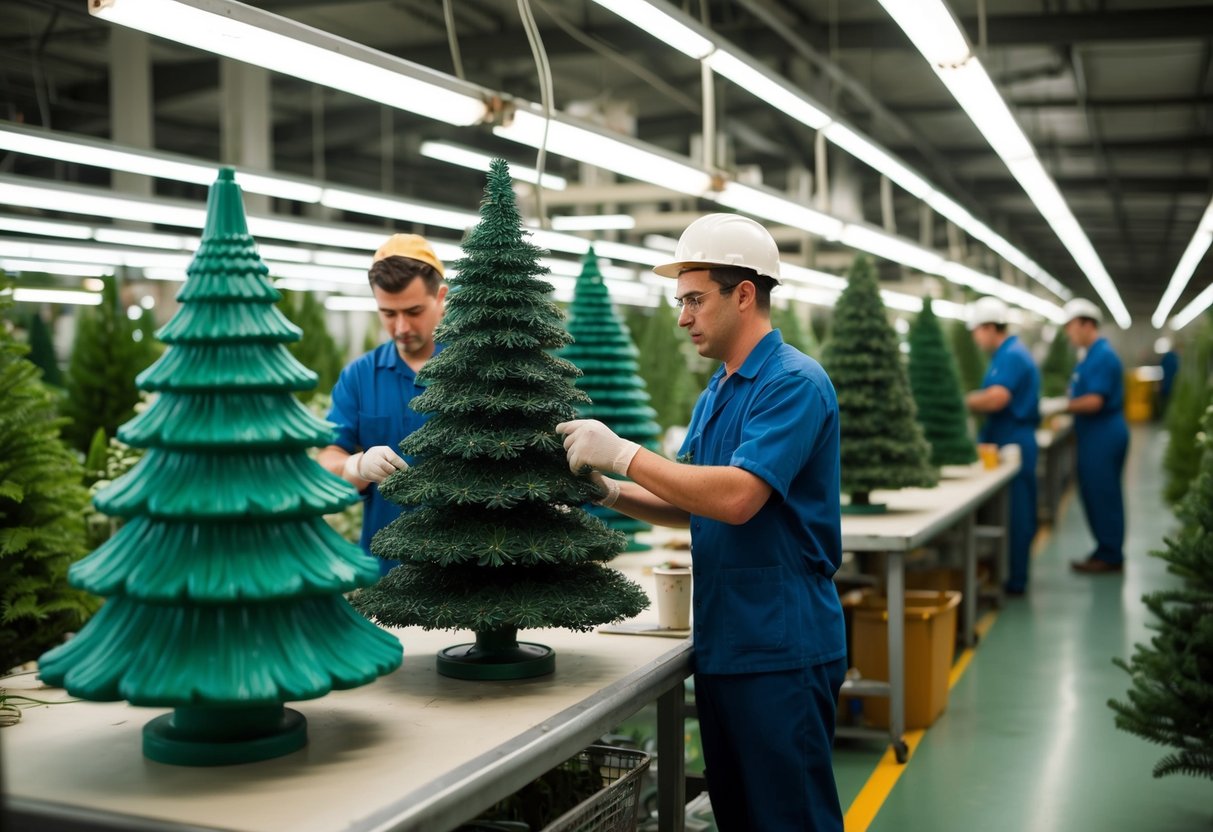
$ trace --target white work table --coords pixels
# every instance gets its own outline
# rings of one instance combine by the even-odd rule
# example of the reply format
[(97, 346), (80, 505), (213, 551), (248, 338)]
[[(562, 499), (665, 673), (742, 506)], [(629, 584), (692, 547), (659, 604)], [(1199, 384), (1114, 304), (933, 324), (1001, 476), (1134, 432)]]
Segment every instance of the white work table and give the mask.
[[(439, 648), (470, 639), (470, 634), (397, 630), (405, 649), (404, 667), (370, 685), (290, 705), (308, 718), (309, 744), (301, 751), (267, 762), (212, 768), (179, 767), (148, 761), (141, 753), (142, 725), (165, 711), (113, 703), (82, 702), (27, 708), (19, 725), (0, 729), (4, 778), (6, 829), (222, 829), (255, 832), (359, 830), (448, 831), (576, 753), (648, 703), (659, 699), (659, 753), (669, 753), (660, 769), (663, 829), (682, 830), (683, 680), (690, 674), (690, 640), (549, 630), (520, 632), (521, 639), (544, 643), (557, 650), (556, 673), (536, 679), (504, 682), (473, 682), (437, 676), (434, 655)], [(50, 700), (67, 698), (62, 690), (36, 690), (28, 695)], [(8, 679), (5, 686), (33, 685), (33, 676)], [(640, 582), (652, 594), (651, 577)], [(652, 608), (640, 620), (656, 620)]]
[[(997, 468), (987, 470), (978, 465), (945, 467), (937, 488), (871, 492), (871, 502), (886, 504), (887, 513), (871, 515), (842, 515), (843, 551), (886, 553), (886, 590), (888, 609), (889, 681), (845, 682), (844, 692), (862, 696), (887, 696), (889, 700), (889, 738), (899, 762), (904, 762), (908, 752), (903, 738), (904, 730), (905, 661), (904, 648), (904, 554), (926, 544), (945, 531), (959, 526), (962, 532), (964, 573), (962, 642), (969, 647), (975, 642), (974, 628), (977, 596), (977, 510), (992, 500), (998, 499), (1002, 554), (998, 558), (995, 579), (1001, 588), (1006, 546), (1006, 527), (1009, 520), (1006, 498), (1007, 486), (1021, 468), (1017, 447), (1004, 448)], [(839, 735), (884, 736), (884, 731), (839, 728)]]
[(1038, 463), (1038, 521), (1050, 522), (1055, 521), (1064, 490), (1073, 477), (1075, 465), (1075, 437), (1073, 429), (1073, 417), (1068, 414), (1059, 414), (1046, 421), (1050, 426), (1037, 429), (1036, 435), (1039, 452)]

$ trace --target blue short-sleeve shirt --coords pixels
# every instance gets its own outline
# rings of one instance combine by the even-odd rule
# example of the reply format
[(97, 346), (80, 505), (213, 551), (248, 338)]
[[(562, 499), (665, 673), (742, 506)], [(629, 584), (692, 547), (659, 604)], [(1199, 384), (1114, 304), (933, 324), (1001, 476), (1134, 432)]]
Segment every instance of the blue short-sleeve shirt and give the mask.
[(842, 610), (832, 578), (841, 561), (839, 416), (835, 390), (819, 363), (784, 343), (777, 329), (760, 341), (735, 374), (726, 379), (721, 367), (697, 402), (679, 458), (692, 464), (737, 466), (763, 479), (772, 489), (771, 497), (752, 519), (738, 526), (698, 516), (691, 517), (694, 582), (694, 641), (697, 672), (727, 674), (781, 671), (833, 661), (846, 655)]
[[(388, 341), (343, 368), (332, 394), (332, 406), (327, 419), (337, 428), (334, 443), (351, 454), (378, 445), (386, 445), (396, 450), (402, 440), (422, 425), (428, 417), (410, 408), (411, 400), (426, 389), (418, 383), (416, 374), (400, 356), (393, 341)], [(374, 482), (363, 493), (364, 515), (360, 544), (369, 555), (373, 534), (401, 515), (401, 507), (383, 498)], [(435, 344), (435, 355), (442, 349), (442, 344)]]
[(1075, 431), (1082, 431), (1087, 428), (1106, 421), (1120, 418), (1123, 410), (1124, 390), (1123, 368), (1120, 360), (1106, 339), (1100, 337), (1091, 345), (1082, 361), (1076, 366), (1071, 378), (1069, 394), (1073, 398), (1089, 394), (1097, 394), (1103, 397), (1103, 405), (1098, 412), (1091, 414), (1075, 414)]
[(979, 441), (1000, 444), (1023, 444), (1030, 440), (1035, 446), (1035, 429), (1039, 422), (1040, 375), (1031, 354), (1017, 336), (1009, 336), (994, 352), (981, 386), (985, 389), (996, 385), (1005, 387), (1010, 393), (1010, 402), (1003, 410), (988, 414), (980, 432)]

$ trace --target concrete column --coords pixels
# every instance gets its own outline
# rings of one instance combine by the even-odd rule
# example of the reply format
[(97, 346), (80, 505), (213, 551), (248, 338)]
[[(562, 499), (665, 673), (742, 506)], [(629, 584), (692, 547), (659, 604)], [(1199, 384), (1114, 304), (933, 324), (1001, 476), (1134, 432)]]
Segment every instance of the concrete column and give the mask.
[[(110, 68), (110, 107), (111, 119), (110, 134), (113, 142), (136, 148), (151, 149), (153, 144), (152, 93), (149, 36), (141, 32), (121, 26), (113, 26), (109, 28)], [(114, 171), (112, 178), (114, 190), (145, 197), (153, 194), (152, 179), (142, 175)]]
[[(226, 164), (266, 171), (273, 170), (272, 147), (272, 126), (270, 108), (270, 75), (268, 70), (228, 59), (220, 59), (220, 81), (221, 161)], [(260, 195), (245, 194), (245, 208), (250, 212), (268, 213), (270, 198)]]

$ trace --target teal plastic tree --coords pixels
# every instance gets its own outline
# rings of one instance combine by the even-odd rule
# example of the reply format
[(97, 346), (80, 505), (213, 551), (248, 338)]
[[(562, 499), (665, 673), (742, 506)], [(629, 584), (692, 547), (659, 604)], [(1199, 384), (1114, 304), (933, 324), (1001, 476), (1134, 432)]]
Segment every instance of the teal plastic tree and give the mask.
[(851, 494), (851, 503), (843, 510), (860, 514), (886, 509), (870, 502), (871, 490), (935, 486), (938, 472), (929, 465), (930, 449), (915, 416), (915, 407), (900, 354), (897, 335), (887, 319), (874, 270), (866, 256), (856, 256), (849, 274), (849, 283), (836, 303), (831, 337), (823, 349), (822, 361), (837, 391), (840, 414), (842, 492)]
[(977, 459), (976, 448), (968, 433), (968, 419), (955, 361), (946, 343), (940, 322), (933, 309), (931, 297), (923, 300), (923, 308), (911, 326), (908, 336), (910, 348), (908, 375), (917, 413), (917, 418), (931, 447), (931, 464), (936, 466), (969, 464)]
[[(620, 436), (655, 451), (659, 449), (660, 426), (654, 421), (655, 411), (650, 405), (645, 380), (638, 375), (638, 352), (622, 319), (613, 306), (592, 246), (583, 259), (582, 271), (577, 280), (567, 328), (575, 341), (558, 354), (583, 371), (575, 386), (590, 396), (591, 402), (578, 408), (580, 418), (600, 420)], [(635, 540), (635, 533), (652, 529), (649, 524), (601, 507), (591, 507), (590, 512), (604, 521), (608, 527), (629, 535), (629, 551), (648, 550), (649, 546)]]
[(432, 418), (400, 444), (401, 453), (418, 457), (415, 465), (384, 480), (380, 490), (391, 501), (415, 507), (375, 535), (372, 552), (403, 563), (354, 600), (359, 610), (387, 625), (475, 631), (477, 642), (445, 648), (438, 655), (438, 672), (461, 678), (523, 678), (552, 672), (556, 661), (549, 647), (517, 641), (518, 629), (552, 627), (582, 630), (637, 614), (648, 605), (643, 591), (616, 571), (601, 565), (625, 547), (625, 538), (579, 507), (596, 495), (593, 484), (570, 473), (555, 424), (575, 417), (588, 398), (574, 386), (578, 368), (549, 352), (570, 342), (538, 260), (543, 252), (525, 240), (506, 162), (493, 161), (478, 223), (465, 240), (443, 321), (435, 337), (446, 346), (420, 372), (428, 388), (412, 405)]
[(1066, 396), (1075, 363), (1075, 355), (1068, 338), (1064, 332), (1059, 329), (1054, 336), (1041, 367), (1041, 395), (1048, 397)]
[(1153, 772), (1155, 777), (1180, 774), (1213, 779), (1213, 407), (1205, 413), (1198, 447), (1202, 454), (1200, 471), (1176, 513), (1183, 525), (1178, 536), (1166, 540), (1166, 549), (1150, 553), (1166, 562), (1168, 571), (1181, 581), (1180, 586), (1146, 594), (1142, 600), (1158, 620), (1149, 644), (1137, 644), (1130, 661), (1113, 660), (1131, 675), (1132, 685), (1127, 694), (1128, 702), (1109, 700), (1117, 727), (1173, 750), (1156, 763)]
[(122, 441), (148, 450), (137, 466), (94, 498), (99, 510), (128, 520), (114, 537), (71, 569), (72, 583), (109, 600), (76, 638), (42, 657), (41, 678), (82, 698), (176, 709), (144, 726), (144, 754), (163, 763), (217, 765), (271, 758), (306, 744), (306, 721), (283, 704), (365, 684), (401, 664), (399, 641), (358, 615), (341, 595), (376, 579), (375, 563), (329, 528), (323, 517), (358, 499), (352, 488), (308, 459), (307, 447), (329, 444), (332, 427), (311, 415), (292, 393), (315, 384), (315, 376), (290, 355), (285, 345), (300, 335), (273, 305), (279, 298), (248, 234), (239, 189), (229, 168), (211, 188), (205, 232), (179, 297), (180, 311), (157, 333), (171, 348), (138, 378), (139, 388), (159, 394), (150, 407), (118, 431)]

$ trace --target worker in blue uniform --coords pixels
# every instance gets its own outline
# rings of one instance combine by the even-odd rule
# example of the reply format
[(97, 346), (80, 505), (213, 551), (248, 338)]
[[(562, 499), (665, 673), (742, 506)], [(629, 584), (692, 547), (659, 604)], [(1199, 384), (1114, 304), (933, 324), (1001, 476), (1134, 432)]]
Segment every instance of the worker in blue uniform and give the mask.
[[(384, 499), (377, 484), (395, 471), (409, 467), (396, 451), (400, 442), (423, 424), (427, 417), (409, 408), (410, 401), (425, 390), (416, 377), (427, 360), (443, 348), (432, 337), (443, 315), (446, 287), (443, 265), (426, 239), (414, 234), (395, 234), (375, 253), (368, 276), (380, 320), (390, 340), (345, 366), (334, 388), (328, 420), (336, 426), (335, 442), (322, 450), (317, 459), (324, 469), (344, 478), (359, 491), (365, 503), (360, 545), (371, 556), (370, 545), (374, 534), (399, 516), (402, 508)], [(380, 574), (385, 574), (399, 562), (379, 558)]]
[[(603, 490), (601, 504), (655, 524), (690, 527), (692, 543), (695, 691), (709, 795), (720, 831), (842, 830), (842, 816), (831, 763), (836, 703), (845, 672), (844, 622), (832, 576), (841, 560), (839, 415), (834, 388), (820, 364), (782, 341), (770, 323), (770, 293), (779, 280), (779, 253), (773, 238), (760, 224), (738, 215), (710, 214), (695, 221), (683, 233), (672, 261), (654, 269), (658, 275), (675, 278), (679, 321), (700, 355), (723, 362), (695, 405), (677, 463), (620, 438), (599, 421), (579, 420), (559, 425), (571, 470), (595, 469), (591, 476)], [(598, 471), (627, 475), (631, 483), (602, 477)]]
[(1100, 331), (1102, 312), (1097, 305), (1087, 299), (1073, 299), (1065, 305), (1065, 331), (1072, 344), (1084, 354), (1072, 374), (1067, 411), (1073, 414), (1077, 448), (1077, 477), (1080, 495), (1088, 523), (1096, 542), (1096, 548), (1086, 559), (1070, 563), (1074, 571), (1086, 574), (1117, 573), (1123, 571), (1125, 524), (1122, 478), (1129, 442), (1128, 428), (1123, 414), (1124, 392), (1123, 368), (1120, 360)]
[(1031, 548), (1037, 529), (1037, 465), (1038, 449), (1035, 432), (1039, 422), (1040, 374), (1031, 355), (1018, 337), (1008, 332), (1009, 311), (1005, 303), (994, 297), (982, 297), (970, 307), (968, 325), (976, 344), (992, 356), (980, 389), (967, 394), (966, 405), (971, 412), (986, 416), (979, 435), (979, 441), (1000, 446), (1019, 445), (1021, 467), (1010, 485), (1009, 574), (1003, 591), (1010, 595), (1024, 595), (1028, 585)]

